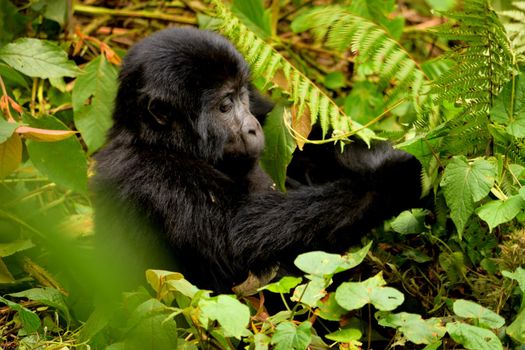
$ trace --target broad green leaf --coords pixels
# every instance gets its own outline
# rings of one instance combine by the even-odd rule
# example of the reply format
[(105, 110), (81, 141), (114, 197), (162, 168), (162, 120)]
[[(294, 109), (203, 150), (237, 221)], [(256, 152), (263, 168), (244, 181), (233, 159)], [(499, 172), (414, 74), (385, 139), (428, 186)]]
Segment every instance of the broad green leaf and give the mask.
[(525, 137), (525, 72), (521, 70), (520, 74), (506, 84), (501, 92), (494, 101), (494, 105), (490, 113), (493, 121), (497, 123), (505, 125), (507, 133), (516, 137), (521, 138)]
[(345, 328), (332, 333), (326, 335), (325, 337), (328, 339), (339, 342), (346, 343), (347, 343), (359, 340), (362, 336), (362, 332), (358, 329), (350, 328)]
[(162, 270), (147, 269), (145, 274), (147, 282), (148, 282), (155, 292), (159, 293), (162, 287), (167, 281), (183, 279), (183, 275), (177, 272), (174, 272)]
[(424, 136), (419, 136), (412, 139), (397, 145), (396, 147), (409, 153), (413, 155), (422, 164), (425, 169), (428, 169), (430, 165), (433, 158), (439, 157), (439, 149), (443, 138), (436, 138), (428, 139)]
[(29, 86), (27, 82), (25, 77), (17, 71), (12, 68), (6, 64), (0, 63), (0, 75), (4, 81), (8, 84), (10, 83), (15, 84), (21, 86), (25, 88), (29, 88)]
[(311, 332), (312, 324), (308, 321), (306, 321), (297, 326), (293, 322), (287, 321), (282, 323), (277, 326), (274, 334), (271, 340), (271, 344), (275, 345), (274, 350), (306, 350), (311, 341)]
[(443, 269), (446, 273), (448, 278), (452, 283), (456, 283), (460, 281), (464, 278), (466, 271), (466, 267), (464, 261), (464, 255), (460, 252), (454, 252), (450, 253), (444, 252), (439, 255), (439, 263)]
[(413, 209), (402, 212), (396, 219), (394, 219), (391, 223), (392, 228), (397, 232), (401, 234), (411, 234), (422, 233), (425, 229), (425, 218), (429, 211), (421, 209)]
[(300, 302), (307, 305), (311, 307), (317, 307), (318, 303), (326, 294), (326, 289), (331, 282), (326, 280), (323, 278), (315, 276), (311, 276), (311, 281), (305, 284), (300, 285), (295, 289), (293, 294), (291, 298), (292, 301)]
[(404, 297), (402, 293), (391, 287), (384, 287), (386, 283), (382, 276), (381, 272), (374, 276), (362, 282), (349, 282), (343, 283), (336, 289), (336, 302), (342, 307), (348, 310), (352, 310), (359, 309), (369, 303), (373, 304), (378, 310), (385, 311), (389, 311), (394, 309), (403, 303)]
[(201, 311), (201, 320), (202, 317), (213, 320), (217, 320), (223, 329), (226, 336), (230, 336), (239, 339), (248, 333), (247, 328), (250, 318), (250, 312), (248, 307), (232, 296), (226, 295), (219, 295), (218, 297), (211, 299), (203, 299), (198, 303)]
[[(40, 142), (28, 140), (26, 144), (31, 160), (35, 167), (52, 181), (84, 194), (87, 190), (87, 158), (78, 139), (73, 137), (64, 140), (55, 142)], [(25, 116), (26, 121), (32, 126), (38, 128), (58, 130), (67, 130), (64, 124), (54, 117), (50, 116), (35, 119)]]
[(72, 100), (75, 125), (80, 132), (88, 147), (89, 153), (92, 153), (99, 149), (105, 142), (107, 130), (112, 126), (112, 115), (113, 105), (117, 89), (117, 79), (118, 73), (116, 67), (111, 64), (101, 55), (87, 64), (85, 67), (85, 72), (77, 78), (72, 95)]
[(294, 263), (299, 269), (308, 274), (316, 276), (331, 276), (336, 273), (348, 270), (360, 264), (366, 256), (373, 242), (369, 242), (366, 246), (354, 252), (350, 252), (342, 256), (337, 254), (333, 254), (320, 251), (309, 252), (301, 254), (295, 259)]
[(271, 9), (265, 9), (264, 0), (252, 0), (248, 1), (244, 0), (233, 0), (232, 10), (235, 15), (239, 17), (246, 26), (256, 33), (263, 39), (269, 38), (272, 34), (271, 23)]
[(22, 38), (6, 45), (0, 49), (0, 59), (9, 65), (22, 73), (31, 77), (48, 78), (68, 76), (66, 77), (75, 77), (80, 71), (73, 61), (69, 61), (66, 53), (63, 49), (53, 42), (31, 38)]
[(335, 298), (335, 293), (330, 293), (327, 298), (321, 299), (317, 304), (318, 308), (314, 311), (318, 316), (324, 319), (332, 321), (337, 321), (341, 320), (342, 316), (348, 313), (348, 311), (342, 308), (337, 302)]
[(344, 106), (344, 110), (346, 114), (353, 117), (357, 121), (361, 123), (366, 123), (378, 116), (384, 111), (384, 98), (377, 85), (367, 81), (359, 81), (352, 84), (352, 89), (345, 99)]
[(426, 1), (428, 5), (430, 5), (433, 10), (438, 11), (447, 11), (451, 10), (455, 7), (457, 0), (424, 0)]
[(462, 345), (467, 349), (472, 350), (503, 350), (502, 344), (496, 335), (492, 331), (482, 328), (458, 322), (446, 323), (446, 328), (453, 340)]
[(501, 224), (509, 221), (516, 217), (525, 206), (525, 200), (520, 195), (516, 195), (503, 200), (494, 200), (485, 204), (476, 210), (477, 215), (488, 224), (490, 230)]
[(9, 122), (4, 119), (0, 116), (0, 144), (8, 140), (20, 124), (13, 122)]
[(45, 9), (43, 13), (43, 16), (49, 19), (53, 20), (57, 22), (62, 26), (65, 24), (65, 20), (67, 11), (67, 1), (63, 0), (44, 0), (45, 5)]
[(494, 164), (484, 159), (477, 159), (470, 163), (464, 156), (455, 156), (446, 167), (441, 184), (444, 190), (445, 199), (451, 211), (451, 216), (461, 237), (467, 221), (474, 211), (474, 203), (484, 198), (489, 192), (495, 180), (497, 168)]
[(525, 308), (522, 308), (522, 309), (518, 314), (514, 321), (506, 328), (506, 332), (511, 338), (520, 343), (524, 344), (525, 342)]
[(324, 78), (324, 84), (327, 88), (335, 90), (345, 86), (345, 77), (343, 73), (339, 71), (338, 71), (327, 74)]
[(265, 149), (261, 157), (261, 165), (274, 181), (281, 190), (285, 191), (286, 170), (292, 158), (292, 155), (296, 147), (295, 141), (285, 124), (283, 119), (289, 115), (284, 114), (284, 106), (278, 105), (270, 112), (264, 125), (264, 132), (266, 140), (266, 144)]
[(488, 328), (498, 328), (502, 327), (505, 323), (505, 319), (494, 312), (474, 302), (466, 300), (459, 299), (454, 302), (453, 306), (453, 310), (455, 314), (459, 316), (464, 318), (475, 319), (479, 322), (479, 324)]
[(22, 143), (20, 138), (18, 134), (13, 133), (6, 141), (0, 144), (0, 179), (3, 179), (17, 169), (21, 162), (22, 158)]
[(150, 349), (161, 350), (177, 349), (177, 336), (178, 330), (175, 321), (168, 317), (172, 311), (165, 305), (155, 299), (150, 299), (139, 305), (133, 312), (128, 322), (129, 326), (129, 330), (125, 342), (124, 348), (127, 349), (137, 350), (146, 348)]
[(24, 30), (27, 21), (26, 17), (21, 15), (16, 7), (8, 0), (0, 0), (0, 46), (11, 41), (15, 37)]
[(300, 283), (301, 283), (302, 279), (301, 277), (285, 276), (278, 281), (267, 285), (260, 289), (263, 290), (268, 290), (274, 293), (289, 293), (291, 289), (295, 287)]
[(64, 297), (58, 290), (48, 287), (43, 288), (34, 288), (16, 293), (12, 293), (8, 295), (18, 298), (25, 298), (42, 303), (42, 304), (50, 306), (58, 310), (68, 323), (72, 320)]
[(5, 243), (0, 243), (0, 257), (6, 257), (23, 250), (29, 249), (35, 246), (32, 242), (32, 241), (28, 239), (23, 239), (25, 240), (16, 240), (11, 242)]
[(19, 304), (15, 303), (4, 298), (0, 296), (0, 303), (4, 303), (6, 305), (11, 309), (17, 312), (21, 322), (23, 326), (22, 330), (28, 334), (32, 333), (38, 330), (41, 325), (39, 317), (35, 313)]
[(261, 332), (254, 334), (254, 342), (255, 350), (268, 350), (271, 340), (271, 338), (265, 334)]
[(525, 269), (521, 267), (518, 267), (514, 272), (504, 271), (502, 271), (503, 276), (513, 279), (517, 281), (521, 290), (524, 295), (525, 293)]
[(390, 327), (398, 329), (408, 340), (416, 344), (431, 344), (441, 339), (445, 335), (446, 330), (440, 318), (432, 318), (425, 320), (420, 315), (403, 312), (397, 314), (393, 314), (388, 312), (379, 312), (375, 314), (379, 324), (386, 327)]

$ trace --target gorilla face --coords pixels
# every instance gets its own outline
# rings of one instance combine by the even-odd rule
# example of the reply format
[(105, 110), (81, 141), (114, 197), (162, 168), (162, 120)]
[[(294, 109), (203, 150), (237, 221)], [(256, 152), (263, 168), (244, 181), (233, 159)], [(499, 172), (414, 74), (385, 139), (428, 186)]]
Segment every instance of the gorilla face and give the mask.
[[(225, 157), (247, 158), (254, 159), (258, 158), (264, 148), (264, 137), (260, 122), (273, 106), (265, 100), (249, 83), (250, 78), (248, 65), (229, 41), (215, 34), (190, 28), (179, 29), (160, 32), (134, 46), (127, 55), (120, 77), (121, 85), (117, 99), (117, 110), (115, 121), (124, 124), (128, 129), (134, 125), (136, 134), (146, 143), (167, 146), (172, 145), (179, 149), (193, 152), (197, 156), (213, 163)], [(120, 115), (137, 116), (138, 120), (118, 120)]]
[[(212, 101), (207, 101), (202, 105), (203, 112), (199, 118), (199, 133), (214, 138), (219, 139), (225, 156), (245, 157), (252, 158), (258, 158), (264, 147), (264, 135), (260, 123), (250, 110), (250, 101), (249, 90), (247, 86), (237, 86), (231, 83), (225, 83), (222, 87), (218, 88)], [(210, 140), (203, 139), (203, 143)]]

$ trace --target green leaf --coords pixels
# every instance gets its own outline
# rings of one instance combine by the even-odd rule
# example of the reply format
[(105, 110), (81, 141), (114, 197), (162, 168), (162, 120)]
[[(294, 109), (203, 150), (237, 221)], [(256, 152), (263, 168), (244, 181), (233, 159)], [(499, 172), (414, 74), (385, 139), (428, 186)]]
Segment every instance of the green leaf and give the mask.
[(250, 312), (248, 307), (232, 296), (226, 295), (219, 295), (218, 297), (210, 299), (203, 299), (198, 303), (201, 311), (201, 317), (213, 320), (217, 320), (224, 330), (226, 336), (230, 336), (239, 339), (248, 333), (247, 327), (250, 319)]
[(425, 0), (430, 7), (434, 10), (440, 12), (452, 10), (455, 6), (457, 0)]
[(362, 332), (358, 329), (350, 328), (345, 328), (332, 333), (326, 335), (325, 337), (328, 339), (335, 341), (344, 343), (348, 343), (359, 340), (362, 336)]
[(340, 306), (348, 310), (352, 310), (359, 309), (369, 303), (373, 304), (378, 310), (385, 311), (389, 311), (394, 309), (403, 303), (404, 297), (402, 293), (391, 287), (384, 287), (386, 283), (382, 276), (381, 272), (377, 274), (377, 275), (362, 282), (349, 282), (343, 283), (336, 289), (336, 300)]
[(320, 251), (309, 252), (301, 254), (295, 259), (294, 264), (301, 270), (311, 275), (318, 276), (331, 276), (336, 273), (348, 270), (360, 264), (366, 256), (373, 242), (369, 242), (366, 246), (354, 252), (350, 252), (342, 256), (337, 254), (332, 254)]
[[(73, 136), (64, 140), (55, 142), (39, 142), (27, 140), (26, 144), (31, 160), (36, 168), (45, 175), (52, 181), (81, 193), (87, 193), (87, 158), (78, 139)], [(38, 119), (33, 119), (27, 116), (24, 116), (26, 120), (31, 126), (44, 129), (59, 130), (69, 130), (57, 118), (50, 116), (43, 117)]]
[(299, 277), (286, 276), (282, 278), (277, 282), (271, 283), (260, 289), (263, 290), (268, 290), (274, 293), (289, 293), (291, 289), (296, 287), (302, 280), (302, 279), (303, 278)]
[(271, 23), (271, 9), (265, 9), (264, 1), (260, 0), (234, 0), (233, 2), (232, 9), (233, 13), (243, 21), (246, 26), (256, 33), (263, 39), (269, 38), (272, 34)]
[(25, 240), (16, 240), (11, 242), (5, 243), (0, 243), (0, 258), (9, 256), (20, 251), (26, 250), (31, 248), (35, 246), (32, 242), (32, 241), (28, 239), (23, 239)]
[(511, 338), (520, 343), (524, 344), (525, 342), (525, 308), (522, 308), (522, 309), (518, 314), (515, 320), (506, 328), (506, 332)]
[(65, 20), (67, 11), (67, 1), (63, 0), (44, 0), (45, 6), (45, 10), (42, 15), (46, 18), (53, 20), (57, 22), (62, 26), (65, 24)]
[(35, 332), (39, 329), (41, 325), (39, 317), (35, 313), (19, 304), (15, 303), (4, 298), (0, 296), (0, 302), (3, 303), (13, 310), (17, 312), (21, 322), (23, 326), (22, 331), (28, 334)]
[(488, 328), (498, 328), (502, 327), (505, 323), (505, 319), (494, 312), (474, 302), (466, 300), (459, 299), (454, 302), (453, 306), (453, 310), (455, 314), (461, 317), (470, 319), (474, 319), (478, 321), (480, 325), (484, 326)]
[(419, 136), (412, 139), (397, 145), (396, 147), (409, 153), (415, 156), (421, 163), (425, 169), (428, 169), (430, 165), (432, 159), (439, 157), (439, 149), (443, 138), (436, 138), (428, 139), (424, 136)]
[(48, 78), (61, 77), (65, 76), (70, 77), (76, 76), (80, 71), (73, 61), (69, 61), (67, 55), (60, 46), (52, 42), (48, 41), (31, 38), (21, 38), (5, 46), (0, 49), (0, 59), (22, 73), (31, 77)]
[(485, 204), (476, 210), (477, 215), (488, 224), (491, 231), (495, 227), (503, 223), (510, 221), (518, 215), (525, 206), (525, 200), (520, 195), (516, 195), (503, 200), (494, 200)]
[(446, 328), (453, 340), (462, 345), (467, 349), (472, 350), (503, 350), (502, 344), (496, 335), (492, 331), (482, 328), (458, 322), (446, 323)]
[(393, 314), (388, 312), (379, 312), (375, 314), (379, 324), (385, 327), (390, 327), (398, 329), (408, 340), (416, 344), (431, 344), (440, 340), (445, 335), (446, 331), (440, 318), (432, 318), (425, 320), (420, 315), (403, 312), (397, 314)]
[(463, 156), (454, 156), (445, 169), (441, 185), (444, 189), (444, 193), (447, 204), (451, 210), (451, 216), (461, 237), (467, 221), (474, 210), (474, 203), (484, 198), (489, 192), (494, 183), (497, 172), (496, 166), (492, 163), (484, 159), (477, 159), (469, 163), (467, 159)]
[(17, 169), (21, 162), (22, 158), (22, 142), (19, 135), (17, 133), (13, 133), (7, 140), (0, 144), (0, 179), (4, 178)]
[(6, 121), (4, 118), (0, 117), (0, 144), (6, 142), (11, 136), (19, 125), (18, 123), (10, 122)]
[(0, 75), (5, 82), (15, 84), (21, 86), (25, 88), (29, 88), (29, 86), (24, 76), (6, 64), (0, 63)]
[(317, 307), (318, 303), (326, 294), (326, 289), (331, 282), (322, 278), (315, 276), (311, 276), (311, 281), (305, 284), (300, 285), (295, 289), (293, 294), (291, 298), (292, 301), (300, 302), (307, 305), (311, 307)]
[(430, 211), (421, 209), (413, 209), (402, 212), (397, 218), (395, 218), (391, 223), (393, 230), (401, 234), (411, 234), (422, 233), (425, 229), (425, 217)]
[(312, 324), (308, 321), (306, 321), (297, 326), (293, 323), (289, 321), (278, 324), (270, 344), (275, 345), (274, 350), (306, 350), (311, 341), (311, 332)]
[(461, 252), (454, 252), (450, 253), (444, 252), (439, 255), (439, 262), (441, 266), (445, 271), (449, 280), (453, 283), (456, 283), (460, 281), (464, 278), (466, 272), (466, 268), (463, 255)]
[(265, 334), (261, 332), (254, 334), (254, 340), (255, 350), (268, 350), (271, 340), (271, 338)]
[(24, 30), (26, 22), (27, 22), (26, 17), (19, 14), (18, 9), (8, 0), (0, 0), (0, 46), (13, 40), (14, 36), (15, 37)]
[(516, 76), (506, 84), (501, 92), (495, 100), (491, 113), (491, 118), (494, 122), (505, 125), (507, 133), (516, 137), (521, 138), (525, 137), (525, 72), (521, 71), (519, 75)]
[(123, 348), (128, 349), (137, 350), (146, 348), (162, 350), (177, 349), (177, 334), (178, 332), (176, 322), (168, 316), (173, 312), (165, 305), (155, 299), (149, 299), (136, 307), (128, 321), (128, 331)]
[(78, 77), (75, 83), (72, 95), (72, 100), (75, 125), (80, 132), (88, 147), (89, 153), (92, 153), (99, 149), (105, 142), (107, 130), (112, 126), (112, 116), (113, 104), (116, 94), (118, 85), (117, 80), (118, 73), (116, 67), (111, 64), (101, 55), (88, 63), (85, 67), (85, 73)]
[(518, 267), (514, 272), (504, 271), (502, 271), (502, 275), (508, 278), (510, 278), (517, 281), (521, 290), (524, 295), (525, 293), (525, 269), (521, 267)]
[(286, 126), (284, 120), (284, 107), (278, 104), (269, 114), (263, 127), (266, 140), (266, 144), (265, 149), (261, 157), (261, 165), (274, 181), (281, 190), (285, 192), (286, 169), (292, 158), (292, 155), (296, 147), (295, 141)]
[(58, 310), (67, 322), (70, 323), (71, 317), (64, 296), (57, 290), (53, 288), (47, 287), (42, 288), (34, 288), (16, 293), (12, 293), (8, 295), (19, 298), (25, 298), (42, 303), (42, 304), (50, 306)]
[(317, 303), (318, 309), (315, 310), (315, 313), (320, 317), (327, 320), (334, 321), (339, 321), (344, 315), (348, 313), (348, 311), (342, 308), (337, 302), (335, 298), (335, 293), (329, 293), (328, 298), (324, 298)]
[(345, 86), (345, 77), (343, 73), (339, 71), (338, 71), (327, 74), (324, 78), (324, 84), (327, 88), (335, 90)]

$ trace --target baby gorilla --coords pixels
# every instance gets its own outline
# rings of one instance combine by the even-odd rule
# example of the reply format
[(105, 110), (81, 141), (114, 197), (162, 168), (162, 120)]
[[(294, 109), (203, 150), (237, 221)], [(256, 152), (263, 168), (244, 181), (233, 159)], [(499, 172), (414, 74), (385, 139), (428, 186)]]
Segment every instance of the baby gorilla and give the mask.
[(271, 180), (259, 169), (258, 160), (264, 146), (264, 138), (260, 124), (272, 107), (251, 85), (248, 65), (230, 42), (215, 33), (189, 28), (180, 28), (161, 31), (136, 44), (124, 59), (114, 116), (114, 124), (109, 133), (107, 146), (96, 155), (96, 173), (93, 183), (97, 235), (112, 255), (113, 263), (122, 264), (120, 272), (139, 270), (140, 279), (145, 268), (177, 269), (199, 287), (221, 292), (231, 292), (232, 287), (244, 281), (250, 272), (257, 277), (274, 270), (293, 271), (293, 259), (302, 252), (319, 249), (332, 252), (344, 252), (349, 244), (386, 219), (415, 204), (420, 196), (419, 163), (409, 155), (382, 143), (370, 151), (365, 147), (349, 145), (342, 155), (330, 148), (332, 163), (325, 170), (332, 171), (330, 180), (296, 188), (285, 193), (271, 190)]

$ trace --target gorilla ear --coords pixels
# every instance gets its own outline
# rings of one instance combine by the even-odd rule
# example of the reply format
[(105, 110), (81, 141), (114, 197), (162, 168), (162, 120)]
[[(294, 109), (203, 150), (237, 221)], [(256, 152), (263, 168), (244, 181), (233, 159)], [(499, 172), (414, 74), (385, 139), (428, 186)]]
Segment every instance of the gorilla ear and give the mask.
[(275, 104), (268, 98), (264, 96), (250, 83), (249, 89), (250, 103), (250, 111), (258, 120), (261, 124), (265, 119), (267, 114), (273, 109)]
[(166, 125), (168, 122), (168, 118), (166, 115), (163, 107), (163, 103), (157, 100), (151, 99), (150, 99), (147, 107), (150, 114), (158, 124), (162, 125)]

